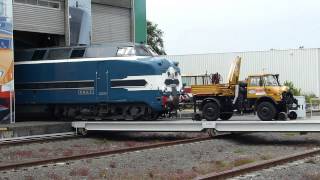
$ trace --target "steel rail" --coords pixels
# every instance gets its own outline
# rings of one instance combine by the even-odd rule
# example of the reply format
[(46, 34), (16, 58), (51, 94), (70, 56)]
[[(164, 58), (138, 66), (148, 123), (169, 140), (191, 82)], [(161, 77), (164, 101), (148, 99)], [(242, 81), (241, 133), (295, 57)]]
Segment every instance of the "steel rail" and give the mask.
[[(30, 167), (35, 166), (48, 164), (62, 162), (66, 162), (66, 161), (82, 159), (104, 156), (116, 154), (120, 154), (137, 151), (151, 149), (163, 147), (173, 146), (175, 145), (186, 144), (205, 141), (210, 140), (213, 138), (211, 137), (197, 137), (199, 138), (194, 138), (161, 143), (157, 143), (149, 145), (145, 145), (136, 147), (126, 148), (115, 150), (109, 150), (90, 153), (78, 155), (74, 155), (65, 157), (61, 157), (46, 159), (27, 162), (23, 162), (15, 163), (4, 165), (0, 165), (0, 171), (1, 171), (20, 168), (26, 167)], [(216, 136), (222, 136), (227, 135), (229, 134), (221, 134)]]
[(8, 138), (0, 139), (0, 146), (3, 145), (18, 145), (26, 143), (42, 142), (43, 141), (60, 139), (64, 138), (68, 138), (77, 137), (77, 136), (75, 132), (68, 132), (64, 133), (60, 133), (48, 134), (41, 135), (25, 136), (12, 138)]
[(215, 173), (211, 173), (204, 175), (196, 177), (195, 180), (216, 180), (225, 179), (238, 176), (252, 172), (284, 164), (302, 159), (303, 159), (314, 156), (320, 153), (320, 148), (316, 148), (316, 149), (306, 151), (286, 156), (258, 162), (248, 164), (233, 168), (233, 169)]

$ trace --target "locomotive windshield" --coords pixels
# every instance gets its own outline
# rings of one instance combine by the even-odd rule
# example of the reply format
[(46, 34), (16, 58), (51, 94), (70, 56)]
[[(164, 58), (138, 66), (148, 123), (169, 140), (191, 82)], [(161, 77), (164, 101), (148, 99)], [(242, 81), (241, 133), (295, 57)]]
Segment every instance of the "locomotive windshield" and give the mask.
[(117, 56), (121, 57), (128, 56), (158, 56), (158, 54), (153, 51), (149, 46), (141, 45), (137, 45), (135, 46), (131, 46), (119, 47), (117, 52)]

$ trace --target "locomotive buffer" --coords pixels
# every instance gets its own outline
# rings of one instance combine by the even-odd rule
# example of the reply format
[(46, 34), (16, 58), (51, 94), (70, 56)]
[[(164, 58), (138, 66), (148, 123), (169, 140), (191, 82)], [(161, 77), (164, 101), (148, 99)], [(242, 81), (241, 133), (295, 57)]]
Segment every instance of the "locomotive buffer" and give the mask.
[(133, 131), (156, 132), (198, 132), (207, 130), (211, 130), (213, 132), (320, 132), (320, 120), (311, 120), (306, 119), (302, 120), (282, 121), (231, 121), (233, 120), (225, 121), (196, 121), (190, 120), (168, 121), (80, 121), (72, 122), (73, 129), (74, 127), (77, 133), (84, 134), (88, 131)]

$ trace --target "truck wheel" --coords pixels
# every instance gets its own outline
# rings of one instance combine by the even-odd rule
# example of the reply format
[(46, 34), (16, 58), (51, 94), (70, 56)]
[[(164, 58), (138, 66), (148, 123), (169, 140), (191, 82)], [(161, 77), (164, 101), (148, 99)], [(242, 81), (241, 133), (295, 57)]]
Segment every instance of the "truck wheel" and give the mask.
[(288, 116), (285, 112), (280, 112), (279, 114), (278, 112), (277, 118), (278, 116), (277, 120), (282, 120), (283, 121), (287, 120)]
[(275, 107), (272, 103), (268, 102), (260, 102), (262, 103), (258, 104), (257, 109), (257, 114), (259, 118), (263, 121), (270, 121), (275, 118), (277, 111)]
[(202, 109), (203, 117), (208, 121), (215, 121), (219, 118), (220, 114), (220, 108), (218, 104), (214, 102), (209, 102), (205, 104)]
[(294, 120), (297, 119), (297, 113), (295, 111), (291, 111), (288, 116), (290, 119), (290, 120)]
[(229, 113), (221, 113), (219, 118), (222, 120), (229, 120), (233, 115), (233, 113), (231, 112)]

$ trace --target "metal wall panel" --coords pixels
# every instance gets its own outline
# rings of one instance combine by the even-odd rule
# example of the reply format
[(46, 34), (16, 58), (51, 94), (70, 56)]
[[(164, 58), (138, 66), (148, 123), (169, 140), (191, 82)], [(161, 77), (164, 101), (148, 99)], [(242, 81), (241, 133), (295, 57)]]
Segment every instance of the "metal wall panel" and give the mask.
[(59, 9), (50, 8), (32, 5), (17, 3), (13, 3), (14, 25), (14, 30), (19, 30), (23, 31), (36, 32), (44, 33), (57, 34), (63, 35), (65, 30), (64, 27), (64, 2), (61, 2), (61, 8)]
[(92, 3), (101, 4), (109, 5), (112, 6), (119, 7), (132, 8), (132, 0), (92, 0)]
[(92, 6), (92, 18), (93, 22), (92, 41), (95, 44), (107, 43), (112, 42), (131, 42), (131, 9), (126, 8), (122, 8), (111, 6), (101, 4), (97, 4), (93, 3)]
[(275, 50), (251, 52), (227, 53), (204, 54), (194, 55), (188, 55), (166, 56), (169, 59), (178, 61), (182, 71), (182, 74), (187, 75), (194, 75), (219, 72), (222, 76), (224, 81), (226, 81), (230, 66), (235, 57), (238, 56), (242, 57), (242, 62), (240, 75), (240, 79), (243, 79), (250, 74), (266, 72), (276, 73), (280, 74), (280, 80), (282, 83), (287, 80), (291, 81), (305, 93), (315, 93), (318, 97), (320, 94), (320, 74), (319, 70), (320, 66), (319, 62), (320, 58), (319, 59), (320, 49), (293, 49), (291, 50)]

